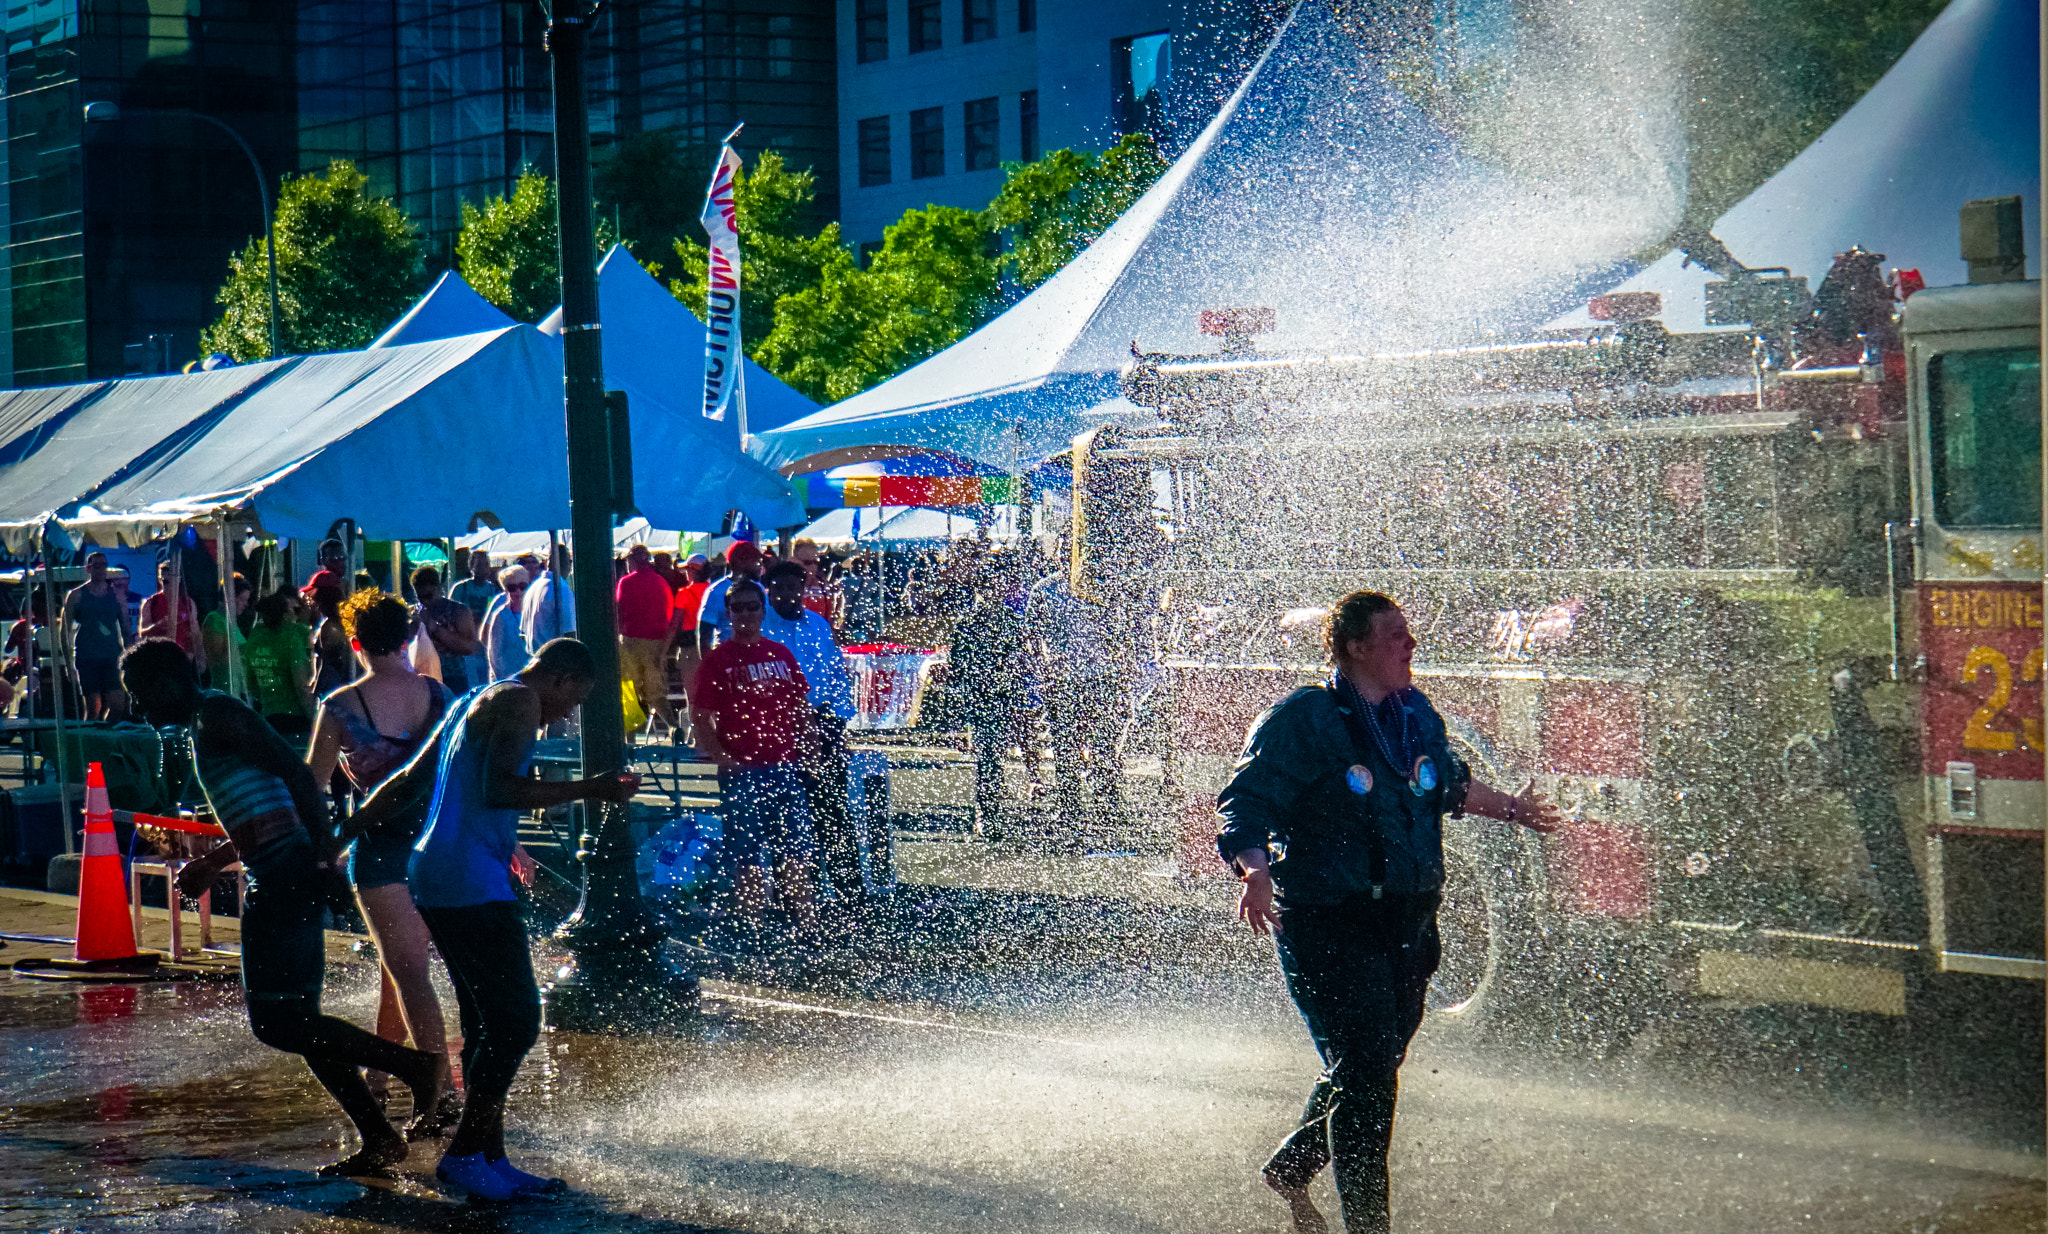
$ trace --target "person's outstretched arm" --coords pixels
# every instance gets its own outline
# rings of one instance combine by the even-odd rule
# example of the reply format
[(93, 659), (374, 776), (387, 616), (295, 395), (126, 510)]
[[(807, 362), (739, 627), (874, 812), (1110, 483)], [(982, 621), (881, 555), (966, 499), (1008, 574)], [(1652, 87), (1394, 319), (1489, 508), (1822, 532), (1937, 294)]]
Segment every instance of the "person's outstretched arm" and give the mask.
[(610, 772), (572, 781), (540, 781), (525, 774), (541, 719), (540, 704), (530, 689), (502, 689), (481, 702), (472, 714), (472, 722), (485, 726), (488, 733), (483, 788), (484, 806), (493, 809), (537, 810), (584, 799), (626, 802), (638, 791), (639, 778), (622, 772)]

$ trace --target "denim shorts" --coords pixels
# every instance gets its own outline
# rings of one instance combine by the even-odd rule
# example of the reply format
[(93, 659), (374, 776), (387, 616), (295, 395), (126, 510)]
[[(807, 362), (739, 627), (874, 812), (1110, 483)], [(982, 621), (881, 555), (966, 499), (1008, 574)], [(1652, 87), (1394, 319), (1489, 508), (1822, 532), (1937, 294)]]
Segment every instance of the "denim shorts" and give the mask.
[(82, 658), (76, 659), (75, 664), (81, 692), (86, 695), (103, 695), (123, 692), (116, 658)]
[(796, 765), (783, 764), (770, 766), (722, 768), (719, 773), (725, 853), (731, 861), (761, 866), (790, 861), (807, 861), (813, 858), (815, 843), (805, 787)]
[(347, 869), (350, 884), (358, 888), (369, 888), (393, 884), (405, 884), (408, 880), (408, 865), (417, 836), (392, 827), (357, 837), (351, 849)]

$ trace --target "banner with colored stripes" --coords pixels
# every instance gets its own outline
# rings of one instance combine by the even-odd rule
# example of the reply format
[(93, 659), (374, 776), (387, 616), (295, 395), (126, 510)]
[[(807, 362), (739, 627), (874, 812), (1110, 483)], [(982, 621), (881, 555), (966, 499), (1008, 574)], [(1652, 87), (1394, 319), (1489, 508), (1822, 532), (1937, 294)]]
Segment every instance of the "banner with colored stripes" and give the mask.
[(1018, 499), (1020, 483), (1016, 477), (932, 476), (884, 476), (849, 477), (843, 489), (843, 503), (849, 507), (878, 506), (914, 506), (937, 507), (995, 504), (1014, 504)]

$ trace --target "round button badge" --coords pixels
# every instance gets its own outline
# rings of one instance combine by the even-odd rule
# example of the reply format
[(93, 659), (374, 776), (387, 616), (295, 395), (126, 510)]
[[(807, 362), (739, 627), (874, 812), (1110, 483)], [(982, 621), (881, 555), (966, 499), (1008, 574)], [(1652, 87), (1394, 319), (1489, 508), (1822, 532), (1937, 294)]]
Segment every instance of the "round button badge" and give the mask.
[(1354, 764), (1347, 769), (1346, 780), (1351, 791), (1359, 795), (1369, 794), (1373, 787), (1373, 777), (1369, 768), (1361, 764)]
[(1432, 759), (1427, 754), (1417, 758), (1410, 784), (1411, 791), (1419, 797), (1436, 788), (1438, 782), (1436, 770)]

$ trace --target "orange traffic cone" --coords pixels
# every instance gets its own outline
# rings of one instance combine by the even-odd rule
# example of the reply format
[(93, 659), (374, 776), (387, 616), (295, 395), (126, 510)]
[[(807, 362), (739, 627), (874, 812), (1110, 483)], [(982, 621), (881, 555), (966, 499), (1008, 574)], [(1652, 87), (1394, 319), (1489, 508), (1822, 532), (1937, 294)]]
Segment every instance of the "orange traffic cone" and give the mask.
[(97, 968), (151, 967), (158, 957), (138, 954), (123, 868), (113, 829), (113, 820), (102, 765), (94, 761), (88, 768), (85, 807), (85, 833), (75, 945), (75, 962)]

